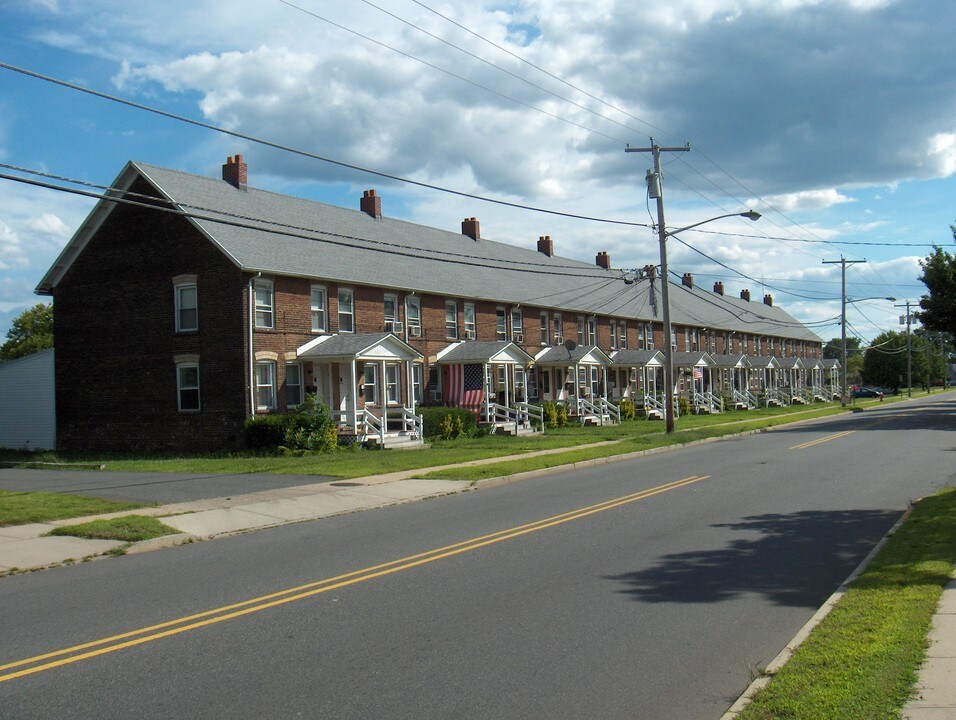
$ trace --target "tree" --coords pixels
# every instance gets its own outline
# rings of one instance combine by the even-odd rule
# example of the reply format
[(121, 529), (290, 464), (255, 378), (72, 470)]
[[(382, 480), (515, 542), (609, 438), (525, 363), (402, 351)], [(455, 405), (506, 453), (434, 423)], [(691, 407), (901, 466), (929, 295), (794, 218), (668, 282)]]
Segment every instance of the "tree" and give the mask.
[[(842, 338), (833, 338), (826, 343), (822, 350), (822, 357), (825, 359), (837, 359), (842, 361)], [(860, 338), (851, 337), (846, 338), (847, 357), (848, 359), (854, 356), (863, 354), (860, 348)]]
[[(907, 362), (907, 340), (905, 332), (884, 332), (874, 339), (871, 346), (864, 355), (862, 377), (864, 384), (892, 388), (905, 387), (908, 375)], [(929, 380), (930, 373), (934, 377), (941, 377), (942, 361), (938, 348), (920, 335), (912, 333), (910, 337), (910, 354), (912, 365), (912, 378), (915, 385), (921, 385)]]
[[(920, 262), (923, 271), (920, 279), (926, 286), (930, 293), (921, 297), (919, 319), (925, 327), (931, 330), (956, 334), (956, 257), (939, 247), (934, 247), (933, 253)], [(956, 226), (950, 226), (955, 240), (956, 240)]]
[(53, 308), (51, 304), (39, 303), (26, 310), (14, 319), (11, 327), (7, 334), (7, 340), (0, 348), (0, 361), (10, 360), (34, 353), (47, 348), (53, 347)]

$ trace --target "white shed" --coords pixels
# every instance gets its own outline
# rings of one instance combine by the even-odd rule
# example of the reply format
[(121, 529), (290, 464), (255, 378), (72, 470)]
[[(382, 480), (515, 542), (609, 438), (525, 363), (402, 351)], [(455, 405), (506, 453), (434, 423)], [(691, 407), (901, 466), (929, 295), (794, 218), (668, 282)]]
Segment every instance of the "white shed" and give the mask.
[(0, 363), (0, 447), (16, 449), (53, 449), (55, 445), (55, 405), (54, 350), (50, 348), (27, 356)]

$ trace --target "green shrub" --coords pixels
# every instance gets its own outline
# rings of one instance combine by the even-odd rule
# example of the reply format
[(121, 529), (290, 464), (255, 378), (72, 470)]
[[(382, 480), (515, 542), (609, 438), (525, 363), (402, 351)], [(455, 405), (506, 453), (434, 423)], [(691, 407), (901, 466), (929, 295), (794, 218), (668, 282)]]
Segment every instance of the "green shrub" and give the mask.
[(691, 407), (689, 401), (686, 397), (680, 396), (678, 399), (678, 406), (679, 414), (682, 416), (690, 414)]
[[(423, 433), (425, 437), (435, 437), (446, 439), (462, 436), (474, 436), (478, 434), (477, 421), (477, 416), (475, 412), (464, 408), (437, 407), (417, 407), (415, 412), (423, 418)], [(447, 423), (443, 430), (443, 422)]]
[(330, 452), (337, 447), (338, 439), (337, 429), (327, 406), (317, 402), (314, 395), (308, 395), (305, 401), (294, 413), (267, 415), (248, 419), (245, 425), (246, 443), (248, 447), (255, 449), (273, 449), (280, 448), (286, 451)]
[(634, 402), (628, 398), (622, 398), (618, 406), (622, 420), (632, 420), (636, 418), (636, 407)]
[(543, 404), (545, 423), (545, 427), (550, 428), (565, 427), (568, 423), (568, 410), (566, 405), (548, 401)]

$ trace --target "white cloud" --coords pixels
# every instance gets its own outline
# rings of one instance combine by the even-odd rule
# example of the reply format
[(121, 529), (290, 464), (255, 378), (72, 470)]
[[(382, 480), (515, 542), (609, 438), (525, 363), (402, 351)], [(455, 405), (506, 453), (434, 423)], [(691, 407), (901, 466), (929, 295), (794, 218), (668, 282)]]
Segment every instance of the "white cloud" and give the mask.
[[(840, 204), (854, 202), (853, 198), (846, 196), (834, 188), (826, 189), (808, 190), (779, 195), (766, 196), (763, 201), (776, 210), (787, 213), (805, 210), (817, 210), (829, 208)], [(758, 207), (760, 201), (754, 201)]]
[(949, 177), (956, 174), (956, 133), (939, 133), (930, 138), (929, 143), (929, 154), (935, 165), (938, 169), (939, 176), (944, 177)]

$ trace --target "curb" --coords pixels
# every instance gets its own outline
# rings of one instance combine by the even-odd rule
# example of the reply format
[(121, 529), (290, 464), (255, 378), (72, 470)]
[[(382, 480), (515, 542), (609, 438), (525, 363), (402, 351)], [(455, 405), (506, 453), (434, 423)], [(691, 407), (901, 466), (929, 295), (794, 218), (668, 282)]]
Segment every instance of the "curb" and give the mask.
[(833, 609), (846, 593), (849, 585), (863, 572), (882, 549), (889, 539), (909, 517), (917, 501), (912, 502), (910, 506), (871, 550), (868, 554), (798, 632), (794, 637), (766, 667), (763, 675), (753, 681), (719, 720), (735, 720), (750, 703), (756, 694), (770, 683), (776, 673), (784, 666), (812, 632)]

